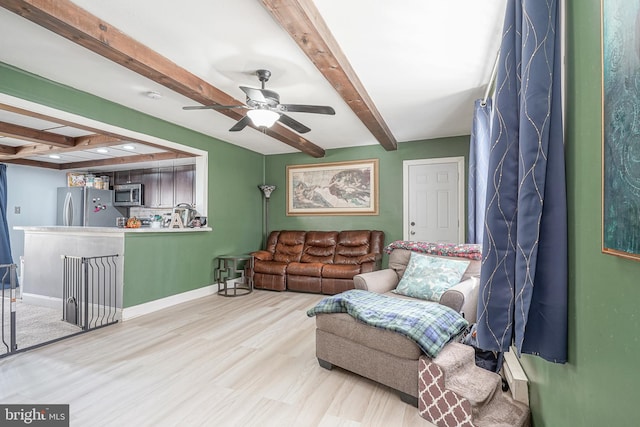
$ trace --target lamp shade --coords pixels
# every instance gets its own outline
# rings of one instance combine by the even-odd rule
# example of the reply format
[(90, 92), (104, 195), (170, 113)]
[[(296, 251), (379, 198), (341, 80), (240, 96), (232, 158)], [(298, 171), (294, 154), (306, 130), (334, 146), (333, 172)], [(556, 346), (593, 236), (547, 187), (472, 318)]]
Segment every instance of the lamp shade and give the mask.
[(271, 194), (276, 188), (276, 186), (274, 185), (266, 185), (262, 184), (264, 185), (258, 185), (258, 188), (264, 193), (264, 197), (267, 199), (269, 199)]
[(270, 127), (279, 119), (280, 115), (273, 111), (266, 109), (255, 109), (247, 111), (247, 114), (250, 118), (255, 126), (262, 127)]

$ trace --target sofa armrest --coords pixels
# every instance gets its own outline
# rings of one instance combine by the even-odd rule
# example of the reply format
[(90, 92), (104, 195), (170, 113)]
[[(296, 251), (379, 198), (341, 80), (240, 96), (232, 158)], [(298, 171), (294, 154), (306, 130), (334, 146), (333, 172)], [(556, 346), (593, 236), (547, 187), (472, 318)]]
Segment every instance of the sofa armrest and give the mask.
[(439, 303), (449, 307), (461, 313), (470, 324), (476, 322), (477, 310), (477, 304), (479, 288), (479, 279), (476, 277), (472, 277), (459, 283), (445, 291), (441, 297)]
[(395, 289), (399, 281), (397, 274), (393, 269), (384, 269), (355, 275), (353, 279), (355, 288), (358, 289), (379, 293), (384, 293)]
[(257, 260), (265, 261), (269, 261), (273, 260), (273, 254), (270, 252), (263, 250), (259, 251), (253, 252), (249, 255), (255, 256), (253, 257)]
[(359, 257), (357, 263), (361, 264), (369, 262), (373, 263), (380, 262), (381, 258), (380, 254), (373, 253), (369, 253)]

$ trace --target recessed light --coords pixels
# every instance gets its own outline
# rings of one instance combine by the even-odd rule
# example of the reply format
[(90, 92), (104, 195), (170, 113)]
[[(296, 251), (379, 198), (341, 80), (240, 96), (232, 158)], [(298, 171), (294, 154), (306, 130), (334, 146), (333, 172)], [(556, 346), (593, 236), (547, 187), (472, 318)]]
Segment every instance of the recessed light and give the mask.
[(127, 150), (135, 150), (135, 146), (133, 145), (125, 145), (121, 147), (124, 149)]
[(108, 153), (108, 149), (104, 148), (100, 148), (96, 150), (99, 153), (104, 154)]
[(52, 159), (59, 159), (61, 158), (60, 155), (54, 154), (50, 154), (48, 157)]
[(152, 99), (157, 100), (162, 98), (162, 95), (160, 93), (153, 91), (149, 91), (145, 94), (148, 98)]

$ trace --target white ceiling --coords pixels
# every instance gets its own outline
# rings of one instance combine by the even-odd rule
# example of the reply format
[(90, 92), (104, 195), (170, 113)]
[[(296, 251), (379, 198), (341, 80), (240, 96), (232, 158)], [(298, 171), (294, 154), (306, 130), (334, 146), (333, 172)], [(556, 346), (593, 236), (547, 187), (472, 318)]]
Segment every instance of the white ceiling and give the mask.
[[(402, 0), (393, 2), (386, 0), (313, 0), (317, 8), (398, 142), (470, 134), (473, 101), (482, 97), (488, 83), (499, 45), (506, 0)], [(292, 39), (275, 21), (259, 0), (210, 1), (198, 0), (179, 2), (172, 0), (75, 0), (76, 4), (235, 98), (245, 99), (239, 85), (260, 87), (254, 71), (263, 67), (273, 72), (266, 87), (279, 93), (282, 103), (330, 105), (337, 111), (335, 116), (295, 113), (290, 115), (312, 129), (304, 138), (325, 149), (371, 145), (377, 141)], [(0, 7), (0, 61), (41, 76), (262, 154), (290, 153), (296, 150), (249, 127), (240, 132), (227, 132), (235, 121), (212, 110), (184, 111), (181, 106), (194, 105), (193, 101), (124, 68)], [(154, 100), (145, 95), (150, 91), (161, 93), (162, 99)]]

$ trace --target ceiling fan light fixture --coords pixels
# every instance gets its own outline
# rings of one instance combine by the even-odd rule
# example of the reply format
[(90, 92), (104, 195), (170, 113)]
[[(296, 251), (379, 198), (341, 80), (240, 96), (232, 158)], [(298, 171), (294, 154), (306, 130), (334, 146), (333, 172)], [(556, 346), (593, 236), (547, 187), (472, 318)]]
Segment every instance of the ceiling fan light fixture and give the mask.
[(260, 127), (270, 127), (279, 119), (280, 115), (273, 111), (265, 109), (253, 109), (255, 110), (250, 110), (246, 113), (252, 121), (255, 126)]

